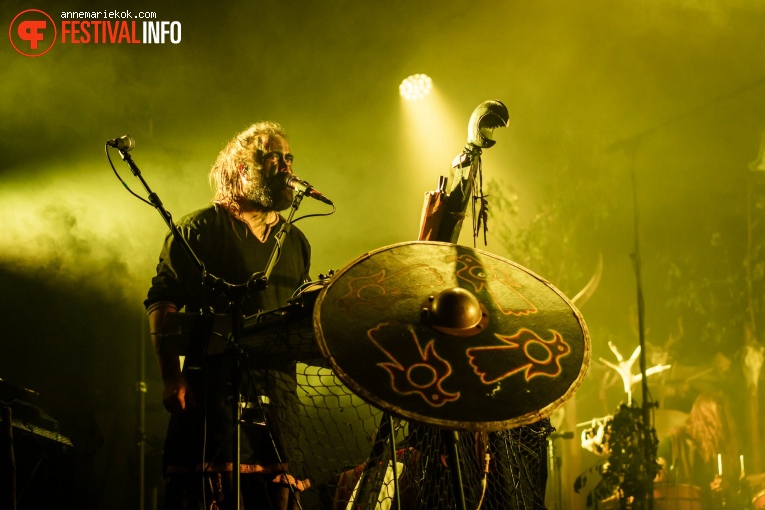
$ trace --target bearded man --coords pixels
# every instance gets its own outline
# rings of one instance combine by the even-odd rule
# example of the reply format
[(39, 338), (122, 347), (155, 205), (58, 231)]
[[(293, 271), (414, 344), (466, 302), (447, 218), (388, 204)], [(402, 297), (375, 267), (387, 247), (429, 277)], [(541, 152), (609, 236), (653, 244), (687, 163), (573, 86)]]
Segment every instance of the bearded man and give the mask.
[[(300, 493), (308, 484), (289, 468), (303, 464), (297, 445), (300, 429), (297, 420), (295, 361), (248, 358), (240, 374), (233, 368), (237, 365), (230, 354), (213, 355), (189, 354), (182, 363), (178, 356), (159, 355), (157, 347), (167, 313), (183, 310), (190, 312), (212, 309), (216, 313), (229, 313), (229, 298), (204, 289), (202, 274), (171, 232), (166, 238), (145, 304), (149, 315), (150, 328), (163, 382), (163, 404), (171, 414), (164, 449), (165, 508), (234, 508), (237, 499), (232, 492), (235, 426), (231, 381), (241, 379), (246, 411), (241, 428), (241, 498), (244, 508), (296, 508)], [(261, 121), (235, 136), (220, 153), (210, 172), (210, 180), (215, 189), (213, 203), (178, 220), (178, 230), (209, 273), (231, 284), (246, 284), (254, 274), (265, 270), (276, 241), (275, 237), (285, 219), (278, 212), (291, 206), (293, 191), (285, 186), (285, 173), (290, 175), (293, 157), (283, 129), (277, 123)], [(300, 285), (309, 279), (310, 246), (303, 233), (293, 226), (283, 241), (278, 259), (265, 290), (252, 292), (241, 301), (241, 310), (245, 315), (281, 307)]]

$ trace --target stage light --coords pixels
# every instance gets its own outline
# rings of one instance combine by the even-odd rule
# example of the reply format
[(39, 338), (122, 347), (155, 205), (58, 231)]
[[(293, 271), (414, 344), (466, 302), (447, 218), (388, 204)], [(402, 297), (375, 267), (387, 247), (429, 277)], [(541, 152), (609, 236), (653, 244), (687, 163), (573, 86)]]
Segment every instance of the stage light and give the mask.
[[(407, 193), (412, 192), (413, 211), (410, 216), (420, 217), (423, 193), (437, 187), (441, 175), (451, 176), (450, 162), (465, 144), (464, 122), (454, 112), (450, 102), (437, 85), (427, 80), (430, 89), (428, 96), (414, 101), (404, 94), (404, 82), (399, 98), (401, 126), (399, 130), (402, 168), (406, 168), (405, 184)], [(415, 83), (414, 77), (409, 77), (408, 81)]]
[(430, 93), (433, 86), (431, 78), (424, 74), (416, 74), (410, 76), (403, 80), (399, 87), (400, 94), (404, 99), (412, 101), (418, 101), (423, 99)]

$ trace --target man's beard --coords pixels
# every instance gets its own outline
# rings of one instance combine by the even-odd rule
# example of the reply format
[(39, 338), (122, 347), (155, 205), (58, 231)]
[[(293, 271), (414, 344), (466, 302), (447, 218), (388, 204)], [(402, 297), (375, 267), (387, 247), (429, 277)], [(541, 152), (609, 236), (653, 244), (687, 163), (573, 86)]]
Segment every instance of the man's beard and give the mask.
[(259, 172), (259, 178), (257, 182), (251, 181), (247, 188), (244, 190), (246, 198), (252, 202), (266, 209), (280, 211), (287, 209), (291, 204), (293, 200), (293, 190), (285, 186), (283, 177), (277, 174), (268, 179), (264, 179), (263, 174)]

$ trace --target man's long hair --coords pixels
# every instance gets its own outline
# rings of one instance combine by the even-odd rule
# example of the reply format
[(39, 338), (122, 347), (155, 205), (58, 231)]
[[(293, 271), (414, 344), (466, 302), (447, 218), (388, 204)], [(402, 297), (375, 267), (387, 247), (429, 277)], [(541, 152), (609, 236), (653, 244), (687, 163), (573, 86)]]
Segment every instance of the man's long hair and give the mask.
[(281, 126), (277, 123), (269, 121), (264, 121), (252, 125), (234, 137), (219, 154), (210, 172), (209, 177), (211, 185), (214, 189), (214, 202), (223, 206), (234, 216), (239, 216), (239, 202), (247, 197), (241, 179), (241, 174), (245, 172), (250, 180), (257, 178), (262, 165), (256, 159), (256, 154), (262, 150), (268, 138), (272, 136), (280, 136), (286, 139), (286, 134)]
[(718, 453), (722, 454), (728, 469), (735, 466), (739, 455), (736, 429), (730, 408), (722, 393), (702, 393), (695, 400), (684, 428), (691, 437), (696, 445), (702, 459), (707, 462), (713, 461)]

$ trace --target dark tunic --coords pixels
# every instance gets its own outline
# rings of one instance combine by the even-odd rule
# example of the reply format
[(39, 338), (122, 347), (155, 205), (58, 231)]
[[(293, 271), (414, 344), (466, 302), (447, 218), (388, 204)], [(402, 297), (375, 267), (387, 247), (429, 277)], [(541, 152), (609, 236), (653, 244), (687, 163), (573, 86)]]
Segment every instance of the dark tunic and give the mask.
[[(205, 464), (225, 471), (232, 461), (234, 423), (231, 402), (233, 371), (233, 357), (230, 353), (212, 356), (190, 355), (186, 357), (183, 372), (197, 405), (171, 417), (165, 444), (164, 462), (166, 473), (199, 470), (204, 454)], [(301, 460), (294, 457), (300, 454), (294, 446), (298, 438), (295, 364), (293, 360), (264, 358), (255, 352), (245, 361), (242, 373), (242, 391), (245, 400), (256, 406), (243, 416), (250, 424), (242, 427), (241, 460), (243, 472), (278, 471), (277, 458), (257, 401), (259, 396), (268, 396), (271, 402), (263, 408), (284, 462), (289, 463)], [(232, 284), (244, 284), (254, 273), (264, 271), (275, 242), (275, 236), (283, 222), (272, 229), (266, 242), (262, 243), (252, 234), (244, 223), (234, 219), (222, 208), (212, 205), (182, 218), (177, 223), (180, 232), (205, 266), (207, 272)], [(202, 277), (177, 241), (169, 234), (162, 249), (159, 264), (145, 303), (147, 307), (159, 301), (169, 301), (188, 312), (196, 312), (206, 305), (216, 313), (226, 313), (229, 308), (226, 297), (203, 294)], [(254, 292), (243, 301), (243, 312), (248, 316), (260, 310), (270, 310), (283, 306), (298, 286), (309, 278), (310, 246), (303, 233), (293, 226), (283, 243), (280, 256), (264, 291)]]

